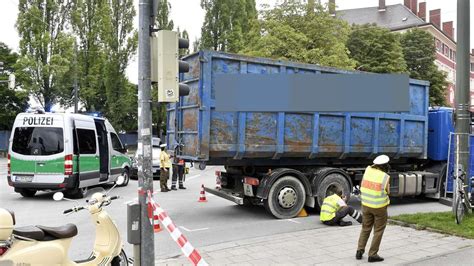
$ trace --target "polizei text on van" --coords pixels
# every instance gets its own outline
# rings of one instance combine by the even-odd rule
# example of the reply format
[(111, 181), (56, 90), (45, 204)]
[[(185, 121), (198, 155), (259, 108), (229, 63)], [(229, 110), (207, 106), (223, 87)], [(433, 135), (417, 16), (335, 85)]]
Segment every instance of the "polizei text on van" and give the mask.
[(23, 120), (23, 125), (30, 125), (28, 126), (35, 125), (53, 125), (53, 117), (24, 117)]

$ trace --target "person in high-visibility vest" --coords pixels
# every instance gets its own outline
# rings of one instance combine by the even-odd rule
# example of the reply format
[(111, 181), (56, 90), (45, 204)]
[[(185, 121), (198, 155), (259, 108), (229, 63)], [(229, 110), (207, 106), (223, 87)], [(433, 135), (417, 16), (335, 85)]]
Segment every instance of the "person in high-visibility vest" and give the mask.
[(389, 196), (390, 186), (389, 188), (390, 177), (388, 173), (390, 169), (389, 162), (389, 157), (385, 155), (380, 155), (373, 160), (373, 165), (367, 167), (363, 176), (360, 187), (363, 218), (362, 227), (358, 243), (358, 247), (356, 253), (356, 259), (360, 260), (365, 251), (365, 248), (373, 227), (374, 233), (368, 256), (368, 262), (377, 262), (385, 260), (378, 255), (380, 245), (387, 222), (387, 208), (390, 203)]
[(344, 221), (343, 218), (349, 215), (351, 216), (360, 223), (362, 223), (362, 217), (361, 213), (353, 208), (353, 207), (346, 204), (348, 197), (344, 196), (342, 190), (337, 187), (333, 194), (325, 198), (321, 207), (320, 217), (320, 221), (325, 224), (330, 226), (334, 225), (345, 226), (352, 225), (352, 222), (348, 221)]
[(167, 187), (167, 182), (169, 178), (169, 173), (171, 166), (170, 157), (166, 151), (165, 150), (165, 149), (167, 145), (165, 144), (161, 144), (160, 146), (161, 150), (160, 155), (160, 184), (161, 192), (167, 192), (171, 190)]

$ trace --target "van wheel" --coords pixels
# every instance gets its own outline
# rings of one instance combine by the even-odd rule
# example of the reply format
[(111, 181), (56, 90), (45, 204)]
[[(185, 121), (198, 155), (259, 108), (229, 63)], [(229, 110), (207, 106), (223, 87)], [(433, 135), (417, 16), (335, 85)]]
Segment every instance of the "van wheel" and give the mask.
[(75, 199), (79, 199), (84, 198), (85, 192), (86, 192), (86, 188), (77, 188), (73, 189), (64, 191), (67, 198)]
[(23, 197), (28, 198), (34, 197), (37, 191), (38, 190), (27, 189), (23, 189), (18, 192), (23, 196)]
[(125, 265), (123, 266), (129, 265), (128, 259), (126, 255), (124, 250), (122, 249), (119, 255), (113, 258), (113, 260), (111, 262), (111, 266), (118, 266)]
[(122, 185), (118, 185), (121, 187), (127, 186), (130, 180), (129, 170), (128, 169), (124, 169), (122, 173), (123, 178), (124, 176), (124, 181)]

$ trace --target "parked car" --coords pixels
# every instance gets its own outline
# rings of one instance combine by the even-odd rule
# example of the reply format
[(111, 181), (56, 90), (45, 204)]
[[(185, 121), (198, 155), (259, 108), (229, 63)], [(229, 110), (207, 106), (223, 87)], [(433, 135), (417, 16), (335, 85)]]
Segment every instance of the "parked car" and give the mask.
[[(159, 179), (160, 173), (160, 156), (161, 150), (159, 146), (161, 142), (160, 138), (153, 137), (152, 140), (152, 160), (153, 178), (155, 179)], [(138, 179), (138, 169), (137, 165), (138, 157), (138, 151), (136, 151), (134, 155), (131, 159), (132, 159), (132, 164), (130, 176), (133, 179)]]

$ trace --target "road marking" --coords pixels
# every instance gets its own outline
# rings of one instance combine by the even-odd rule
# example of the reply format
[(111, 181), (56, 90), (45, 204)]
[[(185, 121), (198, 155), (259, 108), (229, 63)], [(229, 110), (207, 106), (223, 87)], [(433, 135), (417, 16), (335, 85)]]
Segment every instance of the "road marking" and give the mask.
[(200, 174), (196, 174), (198, 175), (194, 175), (188, 178), (185, 179), (188, 181), (194, 179), (201, 176)]
[(189, 229), (183, 226), (179, 226), (179, 227), (188, 232), (192, 232), (199, 231), (207, 230), (210, 228), (205, 228), (193, 229)]
[(294, 219), (285, 219), (281, 220), (276, 220), (279, 221), (284, 221), (291, 222), (299, 224), (301, 224), (301, 222), (293, 220)]

